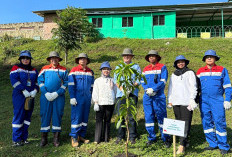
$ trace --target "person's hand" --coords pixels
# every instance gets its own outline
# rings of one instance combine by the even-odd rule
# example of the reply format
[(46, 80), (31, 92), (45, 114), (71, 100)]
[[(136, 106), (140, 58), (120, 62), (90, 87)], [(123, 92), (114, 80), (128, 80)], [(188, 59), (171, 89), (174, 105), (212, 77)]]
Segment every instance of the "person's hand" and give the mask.
[(46, 95), (45, 96), (48, 101), (53, 101), (53, 99), (51, 95), (52, 94), (48, 92), (44, 94)]
[(172, 103), (168, 103), (167, 108), (170, 109), (173, 107)]
[(156, 95), (156, 91), (155, 93), (154, 90), (152, 88), (148, 88), (147, 90), (146, 88), (146, 94), (150, 96), (152, 96)]
[(94, 111), (99, 111), (100, 109), (98, 104), (95, 104), (94, 107)]
[(154, 92), (149, 95), (151, 96), (155, 96), (157, 93), (153, 91)]
[(30, 97), (32, 95), (26, 90), (24, 90), (22, 91), (24, 96), (26, 97), (24, 98)]
[(225, 101), (224, 102), (224, 107), (227, 111), (228, 110), (231, 108), (231, 102)]
[(76, 98), (72, 98), (71, 100), (70, 98), (70, 104), (74, 106), (78, 105), (77, 104)]
[(138, 87), (138, 83), (136, 81), (134, 84), (134, 87)]
[(121, 90), (119, 91), (123, 91), (123, 87), (121, 85), (119, 89)]
[(195, 101), (194, 99), (190, 99), (190, 100), (189, 107), (190, 105), (192, 112), (196, 107), (197, 109), (198, 105)]
[(37, 92), (37, 90), (35, 88), (34, 90), (30, 92), (31, 97), (35, 98), (34, 97), (36, 96)]
[(51, 92), (51, 96), (53, 100), (52, 101), (56, 99), (58, 97), (58, 93), (57, 92), (53, 92), (52, 94)]

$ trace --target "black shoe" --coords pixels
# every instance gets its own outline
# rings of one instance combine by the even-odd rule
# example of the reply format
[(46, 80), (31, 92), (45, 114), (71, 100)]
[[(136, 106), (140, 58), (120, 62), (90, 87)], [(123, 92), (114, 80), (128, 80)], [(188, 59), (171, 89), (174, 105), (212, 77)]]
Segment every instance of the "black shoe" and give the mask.
[(135, 144), (136, 143), (135, 139), (130, 139), (131, 144)]
[(165, 148), (170, 148), (171, 146), (171, 142), (172, 141), (168, 140), (164, 142), (164, 145), (167, 147)]
[(228, 152), (229, 151), (225, 150), (220, 149), (221, 154), (224, 155), (228, 153)]
[(23, 143), (21, 142), (13, 142), (13, 146), (12, 144), (13, 147), (23, 146)]
[(205, 147), (204, 150), (214, 150), (218, 148), (219, 147), (212, 147), (208, 146), (210, 147)]
[(153, 141), (150, 140), (146, 142), (146, 145), (149, 146), (155, 143), (156, 141), (157, 140)]
[(121, 142), (122, 138), (117, 138), (117, 141), (116, 139), (115, 144), (119, 144)]

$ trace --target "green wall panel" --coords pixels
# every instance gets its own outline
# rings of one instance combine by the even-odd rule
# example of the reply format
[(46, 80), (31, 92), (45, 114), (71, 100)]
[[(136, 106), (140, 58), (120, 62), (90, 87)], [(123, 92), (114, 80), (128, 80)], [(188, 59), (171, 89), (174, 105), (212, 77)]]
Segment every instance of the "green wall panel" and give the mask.
[[(153, 39), (164, 38), (175, 38), (176, 22), (176, 16), (175, 12), (165, 12), (163, 13), (159, 13), (133, 14), (113, 15), (90, 16), (89, 17), (90, 22), (92, 22), (92, 18), (102, 18), (103, 23), (102, 28), (98, 28), (99, 32), (101, 33), (103, 37), (122, 38), (133, 38), (146, 39), (150, 39), (155, 38)], [(163, 26), (153, 26), (152, 23), (153, 15), (165, 15), (165, 25)], [(133, 17), (133, 27), (122, 27), (122, 17)]]

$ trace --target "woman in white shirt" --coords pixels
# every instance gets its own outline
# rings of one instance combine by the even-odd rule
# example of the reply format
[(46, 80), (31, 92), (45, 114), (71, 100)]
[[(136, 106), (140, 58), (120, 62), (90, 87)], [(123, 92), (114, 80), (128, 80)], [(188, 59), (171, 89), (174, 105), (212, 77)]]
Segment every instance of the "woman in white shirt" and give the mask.
[(101, 138), (104, 142), (108, 142), (109, 140), (110, 127), (112, 114), (113, 114), (115, 101), (116, 93), (117, 88), (113, 81), (113, 78), (110, 77), (110, 73), (111, 69), (110, 65), (108, 61), (102, 63), (100, 69), (102, 73), (101, 77), (97, 78), (94, 83), (93, 91), (92, 95), (92, 99), (94, 102), (94, 111), (96, 111), (96, 118), (95, 137), (95, 143), (97, 144), (101, 142)]
[(180, 137), (180, 145), (178, 149), (177, 154), (185, 153), (184, 152), (187, 142), (187, 140), (189, 133), (191, 125), (192, 117), (192, 112), (197, 106), (195, 99), (197, 95), (197, 82), (195, 73), (186, 66), (189, 64), (189, 60), (188, 60), (182, 55), (178, 56), (177, 56), (173, 66), (177, 69), (172, 74), (170, 79), (168, 91), (168, 107), (172, 107), (173, 106), (174, 113), (177, 120), (180, 120), (185, 121), (185, 129), (186, 137)]

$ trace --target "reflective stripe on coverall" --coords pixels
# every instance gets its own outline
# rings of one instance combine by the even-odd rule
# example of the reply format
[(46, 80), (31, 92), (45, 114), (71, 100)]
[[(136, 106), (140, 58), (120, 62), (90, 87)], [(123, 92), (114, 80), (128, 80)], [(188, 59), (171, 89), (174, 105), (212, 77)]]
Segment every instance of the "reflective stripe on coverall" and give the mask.
[(141, 83), (144, 89), (144, 91), (149, 88), (152, 88), (156, 94), (155, 96), (150, 96), (145, 93), (147, 92), (144, 92), (143, 101), (143, 105), (145, 117), (145, 122), (146, 130), (147, 130), (149, 134), (148, 139), (149, 141), (153, 141), (156, 140), (155, 127), (154, 129), (155, 123), (155, 115), (157, 116), (158, 124), (160, 130), (161, 136), (162, 141), (166, 141), (170, 138), (168, 134), (163, 134), (163, 119), (167, 117), (166, 106), (166, 98), (164, 93), (165, 85), (167, 81), (168, 77), (168, 73), (167, 69), (165, 65), (160, 63), (156, 63), (154, 67), (152, 64), (149, 65), (144, 68), (143, 73), (144, 74), (147, 81), (147, 85), (142, 78)]
[(199, 69), (197, 73), (197, 75), (200, 79), (201, 84), (201, 88), (200, 107), (203, 127), (207, 142), (209, 143), (209, 146), (214, 148), (217, 147), (224, 150), (228, 150), (231, 148), (230, 147), (227, 142), (227, 135), (226, 126), (225, 111), (223, 103), (224, 101), (223, 95), (225, 92), (225, 101), (231, 101), (230, 91), (231, 89), (231, 83), (229, 77), (228, 72), (225, 67), (214, 65), (211, 70), (206, 66)]
[(70, 99), (75, 98), (76, 98), (77, 102), (77, 106), (72, 105), (71, 108), (71, 131), (70, 136), (77, 138), (78, 136), (85, 137), (87, 128), (88, 119), (91, 103), (91, 98), (94, 81), (94, 75), (93, 71), (89, 68), (87, 67), (84, 69), (79, 65), (71, 69), (68, 79), (69, 80), (68, 84), (69, 88)]
[[(12, 123), (13, 133), (13, 141), (15, 142), (19, 142), (23, 140), (27, 140), (28, 136), (28, 128), (30, 124), (31, 120), (31, 116), (34, 109), (27, 111), (24, 109), (25, 97), (22, 92), (23, 90), (27, 90), (29, 92), (34, 91), (32, 90), (37, 89), (38, 92), (39, 90), (39, 86), (38, 88), (37, 81), (38, 73), (36, 69), (35, 68), (30, 71), (21, 68), (16, 65), (12, 67), (10, 74), (10, 78), (12, 86), (14, 87), (12, 95), (13, 105), (14, 111), (14, 115)], [(27, 86), (28, 77), (29, 79), (30, 77), (31, 85), (32, 86)]]
[[(40, 132), (49, 132), (50, 130), (50, 124), (52, 118), (52, 132), (61, 132), (61, 122), (64, 110), (65, 100), (65, 92), (68, 85), (68, 72), (65, 67), (58, 65), (55, 69), (50, 65), (45, 65), (41, 70), (38, 79), (38, 83), (41, 90), (40, 105), (41, 126)], [(58, 97), (54, 100), (52, 101), (48, 101), (44, 95), (48, 92), (56, 92), (58, 93)]]

